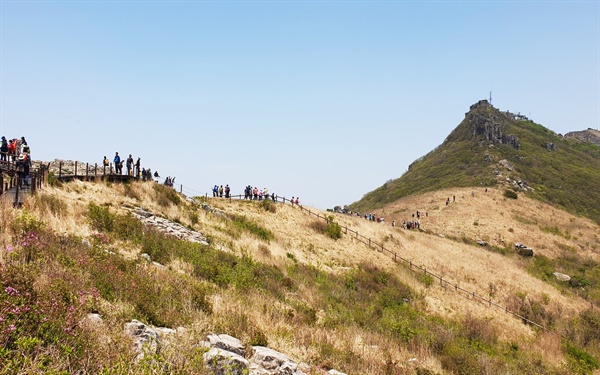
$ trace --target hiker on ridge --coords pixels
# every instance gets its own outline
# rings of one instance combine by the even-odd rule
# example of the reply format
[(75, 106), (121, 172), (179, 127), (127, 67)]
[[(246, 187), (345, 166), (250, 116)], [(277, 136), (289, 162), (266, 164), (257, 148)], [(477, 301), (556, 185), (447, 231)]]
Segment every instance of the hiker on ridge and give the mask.
[(129, 156), (126, 161), (127, 174), (128, 176), (132, 176), (133, 160), (131, 153)]
[(116, 174), (122, 174), (122, 168), (121, 159), (117, 151), (115, 154), (115, 156), (113, 161), (115, 165), (115, 170)]

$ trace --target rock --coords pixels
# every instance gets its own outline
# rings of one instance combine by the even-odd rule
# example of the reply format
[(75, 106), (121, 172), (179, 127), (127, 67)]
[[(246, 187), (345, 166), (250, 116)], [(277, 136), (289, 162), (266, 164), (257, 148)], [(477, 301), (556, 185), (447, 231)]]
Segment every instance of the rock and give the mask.
[(133, 320), (125, 324), (125, 333), (133, 338), (136, 351), (138, 354), (136, 358), (138, 360), (143, 358), (145, 349), (154, 354), (159, 350), (159, 335), (157, 331), (136, 320)]
[(533, 255), (533, 249), (529, 248), (519, 248), (518, 250), (517, 248), (517, 253), (522, 256), (527, 257), (532, 257)]
[(556, 278), (557, 280), (567, 282), (571, 280), (571, 277), (568, 275), (557, 272), (554, 272), (553, 274)]
[(84, 323), (97, 326), (103, 324), (103, 320), (99, 314), (95, 313), (91, 313), (86, 315), (87, 316), (83, 318), (82, 323)]
[(485, 241), (481, 240), (477, 240), (477, 243), (481, 246), (487, 246), (488, 243)]
[(182, 240), (209, 245), (205, 237), (202, 233), (191, 230), (182, 225), (157, 216), (138, 208), (138, 209), (132, 211), (133, 216), (137, 218), (146, 225), (153, 227), (162, 232), (167, 233)]
[(502, 159), (504, 160), (499, 161), (499, 165), (510, 171), (514, 170), (514, 166), (508, 161), (506, 159)]
[(219, 335), (215, 334), (211, 334), (206, 337), (206, 341), (202, 343), (208, 347), (221, 349), (227, 351), (237, 354), (244, 357), (246, 355), (246, 351), (244, 346), (241, 341), (236, 338), (226, 334), (221, 334)]
[(244, 375), (248, 374), (249, 368), (249, 362), (243, 357), (235, 353), (217, 348), (211, 348), (209, 351), (203, 354), (203, 358), (207, 366), (210, 370), (212, 374), (219, 375)]
[(330, 370), (329, 370), (327, 374), (334, 375), (346, 375), (346, 374), (333, 369), (332, 369)]
[(151, 262), (151, 258), (149, 254), (144, 253), (140, 255), (140, 257), (148, 261), (149, 262)]
[(250, 359), (251, 365), (250, 364), (251, 374), (262, 375), (295, 375), (298, 366), (286, 355), (269, 348), (261, 346), (254, 346), (253, 348), (254, 352), (252, 358)]

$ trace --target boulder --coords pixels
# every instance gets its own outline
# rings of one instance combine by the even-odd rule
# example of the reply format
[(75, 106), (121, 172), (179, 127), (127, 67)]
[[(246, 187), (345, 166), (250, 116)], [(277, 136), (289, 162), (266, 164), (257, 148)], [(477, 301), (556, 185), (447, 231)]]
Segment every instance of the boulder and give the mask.
[(263, 346), (253, 346), (254, 353), (250, 360), (251, 364), (250, 366), (251, 374), (256, 375), (296, 375), (297, 364), (284, 354)]
[(138, 354), (136, 359), (142, 359), (144, 356), (144, 351), (146, 350), (153, 354), (157, 352), (159, 348), (159, 335), (157, 331), (136, 320), (133, 320), (125, 324), (125, 333), (132, 337), (134, 340), (135, 349)]
[(571, 280), (571, 277), (568, 275), (557, 272), (554, 272), (553, 274), (557, 280), (567, 282)]
[(203, 358), (211, 374), (218, 375), (244, 375), (248, 374), (249, 368), (249, 362), (243, 357), (238, 354), (217, 348), (211, 348), (209, 351), (203, 354)]
[(532, 257), (533, 255), (533, 249), (529, 248), (518, 248), (517, 251), (518, 254), (525, 257)]
[(211, 334), (206, 337), (206, 341), (202, 342), (205, 347), (221, 349), (225, 351), (231, 352), (239, 355), (243, 357), (246, 355), (246, 351), (241, 341), (236, 338), (226, 334)]

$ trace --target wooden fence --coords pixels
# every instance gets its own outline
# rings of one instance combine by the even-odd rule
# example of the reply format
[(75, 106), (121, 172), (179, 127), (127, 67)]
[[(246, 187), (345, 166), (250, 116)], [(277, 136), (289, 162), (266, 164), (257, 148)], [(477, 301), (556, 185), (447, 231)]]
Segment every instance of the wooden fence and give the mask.
[[(396, 252), (387, 248), (382, 244), (371, 239), (346, 226), (340, 226), (344, 234), (349, 235), (370, 248), (374, 249), (388, 256), (396, 262), (405, 264), (412, 272), (422, 273), (431, 277), (439, 282), (439, 285), (445, 289), (453, 291), (464, 297), (480, 302), (490, 307), (496, 308), (519, 319), (524, 322), (548, 332), (548, 329), (540, 324), (533, 321), (524, 316), (501, 305), (473, 291), (470, 291), (461, 287), (456, 283), (428, 270), (424, 267), (416, 264), (411, 260), (403, 257)], [(304, 207), (301, 204), (297, 205), (290, 200), (283, 197), (276, 196), (274, 202), (289, 203), (309, 215), (325, 221), (329, 224), (330, 218)], [(228, 199), (245, 199), (244, 195), (231, 195)], [(208, 192), (204, 196), (209, 199)]]

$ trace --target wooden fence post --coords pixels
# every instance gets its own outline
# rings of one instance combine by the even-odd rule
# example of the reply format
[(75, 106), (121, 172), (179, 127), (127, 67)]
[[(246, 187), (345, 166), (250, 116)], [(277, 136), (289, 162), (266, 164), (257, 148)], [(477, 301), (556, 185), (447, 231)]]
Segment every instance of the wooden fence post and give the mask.
[(59, 164), (59, 178), (63, 177), (62, 176), (62, 161), (60, 161)]
[(20, 178), (18, 174), (17, 173), (17, 183), (15, 187), (15, 195), (14, 206), (18, 208), (19, 198)]
[(75, 161), (74, 176), (77, 176), (77, 171), (78, 163), (79, 162)]

